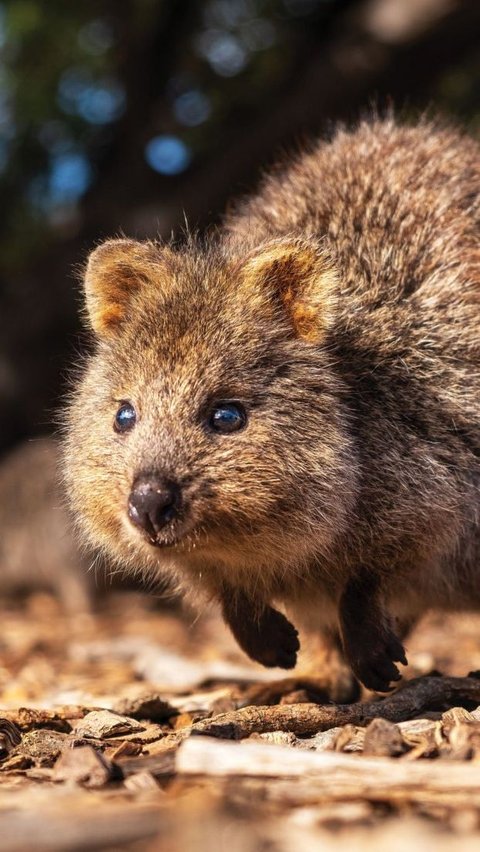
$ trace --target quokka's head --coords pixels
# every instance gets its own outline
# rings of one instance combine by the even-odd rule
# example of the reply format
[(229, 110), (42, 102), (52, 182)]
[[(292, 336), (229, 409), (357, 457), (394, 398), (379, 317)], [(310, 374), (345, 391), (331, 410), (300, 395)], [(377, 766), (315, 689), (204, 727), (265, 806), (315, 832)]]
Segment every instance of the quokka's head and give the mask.
[(153, 568), (219, 564), (228, 570), (258, 568), (258, 582), (271, 571), (307, 561), (331, 546), (333, 539), (344, 531), (355, 474), (338, 382), (330, 362), (328, 339), (335, 316), (335, 273), (330, 262), (314, 242), (293, 239), (269, 242), (241, 259), (229, 257), (221, 248), (188, 246), (179, 250), (153, 243), (118, 240), (107, 241), (90, 255), (84, 282), (87, 315), (97, 346), (74, 393), (67, 413), (66, 482), (71, 503), (89, 540), (126, 564)]

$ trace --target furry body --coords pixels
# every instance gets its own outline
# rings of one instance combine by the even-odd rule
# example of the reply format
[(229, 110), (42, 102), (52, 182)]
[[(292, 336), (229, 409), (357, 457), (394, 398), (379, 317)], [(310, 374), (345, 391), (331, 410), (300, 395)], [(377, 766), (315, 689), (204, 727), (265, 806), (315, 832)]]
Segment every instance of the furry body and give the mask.
[[(87, 310), (99, 342), (69, 408), (66, 450), (68, 490), (89, 539), (132, 567), (171, 572), (190, 596), (203, 592), (221, 602), (226, 620), (247, 652), (267, 665), (295, 663), (295, 630), (271, 605), (275, 600), (322, 629), (340, 630), (348, 660), (360, 680), (380, 690), (399, 675), (393, 663), (405, 658), (395, 634), (395, 618), (405, 626), (429, 608), (480, 608), (480, 530), (478, 517), (480, 474), (480, 158), (477, 144), (453, 131), (424, 124), (409, 128), (387, 121), (362, 125), (352, 133), (342, 132), (265, 179), (257, 195), (239, 205), (216, 237), (202, 247), (191, 241), (178, 250), (151, 243), (112, 240), (93, 253), (86, 275)], [(152, 546), (129, 522), (125, 507), (134, 477), (144, 471), (159, 471), (181, 485), (182, 501), (179, 515)], [(203, 415), (213, 399), (240, 400), (249, 414), (246, 428), (233, 435), (210, 435)], [(111, 426), (117, 402), (132, 399), (138, 413), (137, 427), (127, 435), (116, 435)]]

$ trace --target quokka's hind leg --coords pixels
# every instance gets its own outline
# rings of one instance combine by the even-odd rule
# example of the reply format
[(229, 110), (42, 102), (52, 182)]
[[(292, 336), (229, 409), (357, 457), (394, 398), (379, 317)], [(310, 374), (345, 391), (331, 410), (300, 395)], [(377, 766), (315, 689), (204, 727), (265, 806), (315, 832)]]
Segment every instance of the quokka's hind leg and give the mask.
[[(327, 655), (326, 670), (330, 672), (331, 680), (329, 691), (331, 699), (338, 703), (351, 703), (361, 698), (362, 685), (353, 672), (351, 667), (345, 656), (342, 639), (339, 631), (333, 630), (322, 635), (322, 641)], [(413, 617), (409, 619), (395, 619), (395, 634), (402, 643), (406, 640), (417, 624), (418, 619)]]
[(304, 651), (300, 656), (299, 665), (294, 676), (273, 681), (269, 683), (255, 684), (248, 689), (244, 697), (244, 704), (265, 705), (284, 703), (310, 702), (321, 704), (333, 702), (340, 703), (352, 703), (360, 697), (360, 686), (344, 657), (339, 634), (333, 631), (305, 633), (303, 645)]
[(316, 637), (309, 638), (309, 646), (310, 650), (308, 656), (315, 671), (317, 678), (324, 681), (330, 700), (339, 703), (351, 703), (360, 699), (361, 689), (360, 685), (344, 655), (341, 637), (339, 631), (332, 629), (319, 631)]

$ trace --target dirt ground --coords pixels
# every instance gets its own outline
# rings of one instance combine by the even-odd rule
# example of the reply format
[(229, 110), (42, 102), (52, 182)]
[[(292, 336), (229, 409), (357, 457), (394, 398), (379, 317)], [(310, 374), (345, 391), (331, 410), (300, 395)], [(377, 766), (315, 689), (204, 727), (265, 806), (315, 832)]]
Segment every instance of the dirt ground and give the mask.
[(409, 664), (404, 683), (394, 695), (372, 702), (372, 695), (350, 705), (330, 702), (322, 688), (326, 673), (312, 680), (317, 650), (304, 651), (294, 677), (278, 683), (281, 672), (268, 672), (246, 660), (214, 613), (197, 619), (173, 609), (153, 607), (152, 600), (137, 594), (116, 594), (107, 599), (98, 613), (67, 618), (51, 595), (35, 594), (22, 603), (3, 602), (0, 641), (0, 850), (116, 850), (182, 852), (257, 852), (289, 852), (293, 850), (438, 850), (478, 850), (480, 841), (480, 678), (466, 674), (480, 669), (480, 617), (429, 617), (408, 642)]

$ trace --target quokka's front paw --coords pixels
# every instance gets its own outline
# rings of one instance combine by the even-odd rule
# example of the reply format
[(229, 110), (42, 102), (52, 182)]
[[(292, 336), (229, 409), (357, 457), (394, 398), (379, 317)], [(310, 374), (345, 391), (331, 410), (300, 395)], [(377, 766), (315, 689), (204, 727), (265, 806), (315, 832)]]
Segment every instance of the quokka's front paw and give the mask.
[(267, 607), (256, 626), (259, 630), (253, 642), (251, 656), (266, 667), (280, 667), (286, 669), (292, 668), (296, 665), (297, 653), (300, 647), (297, 631), (284, 615), (271, 607)]
[(267, 667), (279, 667), (287, 669), (293, 668), (296, 663), (297, 652), (300, 646), (297, 631), (284, 615), (267, 605), (258, 615), (254, 610), (249, 601), (237, 598), (233, 605), (228, 600), (223, 602), (223, 611), (224, 617), (240, 647), (252, 659)]

